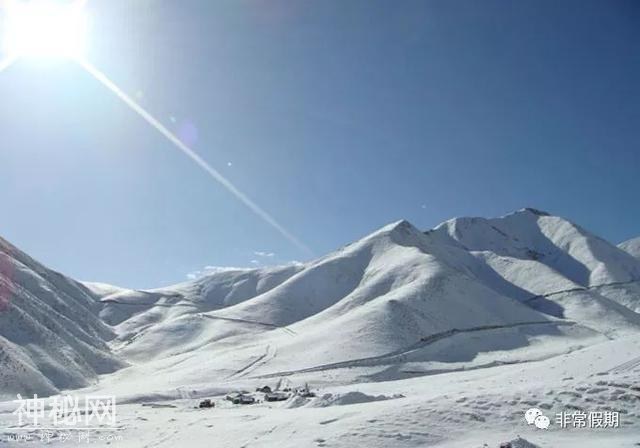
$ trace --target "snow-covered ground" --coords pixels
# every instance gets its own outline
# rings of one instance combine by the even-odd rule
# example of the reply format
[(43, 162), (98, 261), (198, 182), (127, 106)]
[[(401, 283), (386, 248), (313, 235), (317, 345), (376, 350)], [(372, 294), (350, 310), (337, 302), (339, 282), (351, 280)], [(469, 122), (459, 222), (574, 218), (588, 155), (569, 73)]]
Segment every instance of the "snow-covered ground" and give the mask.
[[(159, 290), (135, 291), (102, 284), (81, 284), (44, 268), (7, 243), (0, 247), (0, 277), (10, 298), (0, 312), (0, 396), (42, 394), (117, 395), (119, 428), (94, 434), (94, 445), (127, 446), (198, 446), (469, 447), (496, 446), (513, 439), (512, 447), (633, 447), (640, 442), (640, 261), (625, 251), (566, 220), (532, 209), (525, 209), (499, 219), (459, 218), (423, 233), (405, 221), (393, 223), (342, 249), (307, 264), (261, 269), (221, 269), (202, 278)], [(283, 402), (234, 405), (223, 398), (230, 391), (307, 383), (315, 390), (316, 398), (293, 397)], [(619, 412), (620, 428), (563, 430), (554, 422), (557, 412)], [(0, 403), (0, 443), (30, 430), (16, 428), (15, 403)], [(546, 431), (526, 424), (524, 411), (536, 407), (552, 420)], [(213, 398), (215, 409), (196, 409), (200, 399)], [(80, 442), (54, 439), (52, 445), (64, 446)], [(28, 365), (27, 375), (15, 368)], [(16, 322), (29, 322), (26, 331)]]

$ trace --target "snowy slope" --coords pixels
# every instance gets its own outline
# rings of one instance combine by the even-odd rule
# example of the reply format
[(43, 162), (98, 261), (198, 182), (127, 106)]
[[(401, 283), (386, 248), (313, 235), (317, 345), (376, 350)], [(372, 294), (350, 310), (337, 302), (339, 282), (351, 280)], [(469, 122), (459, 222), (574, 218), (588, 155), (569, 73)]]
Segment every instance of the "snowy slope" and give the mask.
[[(628, 254), (567, 220), (529, 208), (501, 218), (462, 218), (449, 221), (425, 233), (405, 221), (393, 223), (352, 244), (308, 264), (260, 269), (223, 269), (202, 278), (159, 290), (135, 291), (102, 284), (80, 284), (51, 272), (5, 243), (5, 282), (12, 291), (26, 289), (31, 294), (15, 294), (8, 312), (0, 314), (4, 352), (14, 366), (32, 372), (29, 382), (50, 391), (87, 385), (96, 375), (120, 367), (116, 357), (136, 364), (104, 379), (108, 383), (161, 373), (159, 381), (136, 386), (141, 392), (216, 381), (310, 374), (340, 369), (350, 372), (343, 381), (354, 381), (364, 367), (368, 378), (391, 380), (406, 377), (408, 371), (421, 374), (545, 358), (640, 331), (640, 262)], [(13, 386), (0, 388), (5, 393), (18, 389), (17, 374), (10, 374)], [(29, 324), (14, 325), (20, 319)]]
[(455, 219), (423, 234), (405, 220), (387, 226), (354, 243), (309, 264), (278, 269), (219, 272), (213, 276), (165, 289), (147, 292), (111, 291), (103, 299), (111, 320), (119, 334), (117, 350), (125, 358), (136, 362), (143, 376), (160, 370), (166, 373), (167, 387), (203, 383), (210, 379), (236, 379), (296, 375), (340, 369), (377, 368), (374, 378), (390, 380), (407, 376), (405, 371), (426, 372), (543, 358), (639, 331), (637, 280), (640, 276), (640, 264), (626, 253), (564, 219), (527, 209), (493, 220), (474, 218)]
[[(449, 265), (431, 252), (423, 234), (406, 222), (400, 222), (386, 227), (368, 237), (308, 266), (306, 270), (263, 296), (223, 310), (217, 315), (252, 320), (262, 317), (279, 326), (286, 326), (297, 335), (293, 338), (280, 337), (278, 358), (271, 363), (273, 368), (297, 364), (296, 368), (309, 368), (335, 363), (348, 363), (354, 360), (400, 352), (430, 338), (456, 330), (514, 326), (534, 323), (549, 324), (549, 318), (510, 298), (502, 296)], [(305, 359), (298, 359), (301, 351), (305, 353)], [(346, 346), (339, 341), (350, 341)]]
[[(92, 446), (109, 447), (160, 447), (187, 446), (195, 448), (212, 446), (231, 447), (310, 447), (319, 446), (353, 448), (365, 446), (379, 448), (415, 447), (462, 448), (499, 447), (502, 442), (524, 438), (532, 444), (512, 445), (518, 448), (637, 448), (640, 425), (638, 376), (640, 372), (639, 336), (631, 337), (613, 340), (537, 362), (501, 365), (394, 381), (375, 381), (343, 385), (338, 374), (311, 399), (294, 398), (282, 403), (261, 403), (250, 406), (234, 406), (223, 399), (225, 393), (238, 384), (215, 384), (211, 381), (208, 389), (182, 390), (183, 394), (128, 397), (118, 405), (120, 428), (116, 434), (122, 438), (118, 442), (93, 441)], [(585, 411), (619, 411), (620, 427), (599, 430), (559, 428), (554, 419), (556, 413)], [(526, 424), (523, 412), (535, 406), (552, 419), (549, 430), (540, 430)], [(15, 419), (9, 413), (12, 406), (0, 404), (0, 426), (9, 427), (7, 434), (21, 432), (10, 428)], [(216, 409), (202, 410), (196, 408), (201, 396), (215, 400)], [(48, 447), (81, 446), (75, 442), (56, 439)], [(275, 379), (262, 379), (273, 387), (279, 382)], [(153, 375), (139, 382), (155, 381)]]
[(465, 218), (455, 219), (442, 224), (435, 229), (436, 233), (453, 244), (457, 244), (472, 252), (488, 252), (513, 259), (533, 260), (545, 265), (578, 285), (585, 287), (618, 282), (626, 282), (640, 279), (640, 263), (624, 251), (565, 219), (532, 209), (525, 209), (501, 218), (490, 219), (478, 218)]
[[(134, 321), (149, 320), (148, 316), (140, 316), (150, 309), (156, 307), (168, 307), (178, 304), (169, 314), (180, 314), (178, 308), (185, 305), (201, 311), (208, 311), (236, 304), (265, 292), (281, 283), (302, 269), (302, 265), (295, 264), (281, 267), (258, 269), (219, 268), (215, 271), (198, 279), (170, 287), (147, 291), (131, 290), (98, 283), (84, 283), (99, 299), (103, 305), (100, 315), (109, 325), (116, 325), (135, 316)], [(126, 305), (133, 308), (124, 307), (119, 305)], [(159, 321), (168, 316), (162, 316)]]
[(618, 245), (618, 247), (638, 259), (640, 259), (640, 237), (638, 237), (633, 239), (629, 240)]
[[(257, 269), (223, 269), (198, 279), (170, 287), (151, 291), (140, 291), (121, 289), (106, 290), (104, 286), (100, 288), (104, 294), (100, 297), (103, 308), (99, 315), (108, 323), (114, 325), (119, 336), (114, 342), (125, 357), (134, 360), (147, 360), (181, 352), (189, 352), (201, 346), (245, 331), (236, 322), (219, 320), (215, 322), (202, 318), (204, 314), (243, 302), (266, 292), (280, 284), (304, 268), (300, 264), (280, 267)], [(273, 327), (256, 324), (248, 324), (248, 330), (274, 329)], [(89, 285), (94, 291), (99, 292), (97, 285)]]
[[(584, 296), (588, 296), (588, 301), (601, 310), (608, 308), (624, 314), (627, 308), (633, 311), (640, 311), (640, 297), (638, 293), (640, 277), (640, 262), (622, 250), (565, 219), (532, 209), (524, 209), (507, 216), (493, 219), (475, 218), (460, 218), (445, 222), (427, 234), (436, 241), (458, 247), (470, 253), (482, 263), (471, 268), (478, 278), (500, 292), (522, 301), (543, 312), (560, 317), (567, 317), (588, 324), (598, 324), (600, 311), (591, 316), (574, 314), (582, 312)], [(611, 325), (609, 330), (615, 331), (617, 325)], [(625, 308), (617, 307), (610, 302), (615, 302)]]
[[(537, 433), (522, 424), (522, 411), (533, 405), (552, 412), (598, 405), (618, 408), (626, 419), (617, 439), (625, 447), (640, 427), (637, 381), (640, 367), (640, 261), (624, 251), (563, 218), (528, 208), (500, 218), (457, 218), (424, 233), (405, 221), (394, 222), (339, 250), (306, 264), (258, 269), (220, 269), (207, 276), (162, 289), (141, 291), (96, 283), (81, 284), (49, 270), (0, 239), (0, 398), (19, 393), (45, 395), (83, 386), (86, 393), (118, 395), (126, 442), (115, 446), (173, 446), (187, 439), (195, 446), (209, 446), (212, 437), (225, 446), (431, 446), (482, 446), (481, 439), (495, 445), (521, 434), (543, 446), (561, 446), (569, 436), (556, 431)], [(230, 390), (282, 383), (299, 384), (309, 382), (320, 389), (317, 400), (293, 399), (281, 404), (238, 409), (220, 398)], [(205, 415), (192, 409), (198, 397), (217, 397), (216, 411)], [(589, 436), (567, 446), (606, 446), (604, 437)], [(0, 404), (0, 426), (11, 427), (10, 405)]]
[[(531, 323), (553, 326), (550, 318), (512, 299), (503, 296), (444, 263), (427, 251), (425, 235), (406, 222), (400, 222), (389, 226), (342, 250), (309, 264), (272, 289), (236, 304), (208, 312), (201, 307), (182, 307), (169, 318), (149, 327), (149, 313), (142, 313), (134, 318), (142, 330), (124, 347), (124, 353), (139, 360), (143, 356), (158, 358), (177, 353), (176, 347), (195, 349), (218, 349), (221, 341), (229, 338), (255, 340), (255, 334), (266, 333), (256, 350), (262, 354), (270, 344), (278, 349), (278, 357), (267, 367), (282, 369), (311, 367), (392, 353), (414, 345), (424, 339), (456, 330), (511, 326)], [(219, 357), (205, 356), (206, 361), (194, 356), (189, 362), (199, 366), (207, 365), (211, 371), (221, 367)], [(129, 334), (132, 329), (126, 321), (119, 327)]]
[(98, 374), (111, 372), (125, 364), (111, 354), (106, 341), (114, 337), (113, 331), (98, 318), (99, 306), (89, 291), (80, 284), (44, 267), (4, 240), (0, 239), (0, 366), (0, 396), (7, 396), (17, 393), (45, 395), (55, 393), (62, 388), (73, 388), (87, 385), (96, 380)]

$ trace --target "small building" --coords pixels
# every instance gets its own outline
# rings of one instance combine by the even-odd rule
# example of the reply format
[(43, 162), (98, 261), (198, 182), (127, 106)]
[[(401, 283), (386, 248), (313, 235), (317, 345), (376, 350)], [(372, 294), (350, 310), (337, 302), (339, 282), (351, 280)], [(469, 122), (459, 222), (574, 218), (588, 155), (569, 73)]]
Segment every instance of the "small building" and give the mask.
[(256, 401), (254, 397), (244, 392), (235, 392), (228, 394), (225, 398), (226, 400), (230, 401), (234, 404), (254, 404)]
[(225, 400), (230, 401), (232, 402), (238, 398), (241, 394), (237, 392), (233, 392), (231, 393), (230, 393), (225, 396)]
[(271, 402), (280, 401), (285, 401), (291, 396), (287, 393), (281, 392), (270, 392), (265, 394), (265, 401)]
[(242, 405), (254, 404), (256, 401), (254, 397), (250, 395), (241, 394), (234, 400), (233, 401), (234, 404), (244, 404)]

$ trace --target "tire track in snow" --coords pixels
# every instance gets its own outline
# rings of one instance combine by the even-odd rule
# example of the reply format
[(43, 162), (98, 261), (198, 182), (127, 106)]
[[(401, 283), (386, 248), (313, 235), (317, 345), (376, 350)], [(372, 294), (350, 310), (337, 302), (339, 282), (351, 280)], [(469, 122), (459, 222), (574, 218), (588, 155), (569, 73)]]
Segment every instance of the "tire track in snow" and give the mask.
[[(153, 303), (131, 302), (122, 302), (115, 299), (109, 299), (107, 298), (100, 301), (103, 305), (109, 305), (113, 304), (126, 306), (145, 307), (159, 307), (163, 308), (184, 307), (192, 308), (196, 309), (198, 307), (194, 304), (182, 303)], [(170, 296), (162, 296), (157, 299), (159, 300), (169, 298), (171, 299), (176, 297)]]
[[(249, 324), (267, 327), (274, 329), (280, 329), (292, 336), (296, 336), (297, 333), (285, 326), (279, 326), (271, 323), (235, 318), (216, 316), (203, 313), (198, 313), (197, 316), (208, 318), (214, 320), (221, 320), (238, 323)], [(166, 308), (179, 307), (184, 307), (196, 309), (199, 307), (196, 304), (188, 303), (162, 304), (164, 303), (136, 303), (122, 302), (115, 300), (103, 300), (102, 304), (114, 304), (127, 306), (148, 307), (162, 307)], [(160, 298), (168, 297), (169, 298), (175, 298), (168, 296), (164, 296)]]
[(637, 367), (640, 367), (640, 357), (636, 357), (609, 370), (608, 372), (613, 373), (621, 373), (628, 372), (633, 370)]
[(249, 324), (263, 326), (268, 327), (274, 329), (282, 329), (285, 333), (294, 336), (298, 334), (285, 326), (279, 326), (274, 324), (256, 321), (235, 318), (223, 317), (200, 313), (199, 316), (214, 320), (221, 320), (239, 323)]
[(622, 286), (631, 284), (636, 283), (640, 283), (640, 279), (636, 279), (631, 281), (619, 282), (614, 282), (602, 284), (586, 286), (580, 286), (573, 288), (551, 292), (539, 295), (532, 296), (523, 300), (523, 303), (527, 303), (534, 300), (542, 298), (547, 298), (556, 295), (567, 293), (583, 291), (589, 291), (603, 287), (616, 286)]
[(268, 374), (256, 376), (255, 378), (267, 378), (281, 376), (289, 376), (294, 374), (315, 372), (340, 368), (371, 366), (377, 365), (384, 361), (389, 361), (393, 358), (405, 355), (413, 351), (421, 349), (441, 340), (460, 334), (479, 332), (500, 329), (505, 329), (538, 325), (550, 325), (571, 326), (576, 325), (576, 322), (564, 321), (537, 321), (535, 322), (527, 322), (504, 325), (492, 325), (476, 327), (465, 329), (454, 329), (428, 336), (423, 338), (418, 342), (408, 347), (382, 355), (364, 358), (321, 365), (313, 367), (297, 370), (276, 372)]
[(240, 377), (246, 376), (249, 372), (256, 369), (260, 365), (264, 365), (275, 357), (277, 353), (277, 348), (267, 345), (266, 349), (264, 354), (260, 356), (242, 368), (230, 375), (227, 379), (234, 379)]

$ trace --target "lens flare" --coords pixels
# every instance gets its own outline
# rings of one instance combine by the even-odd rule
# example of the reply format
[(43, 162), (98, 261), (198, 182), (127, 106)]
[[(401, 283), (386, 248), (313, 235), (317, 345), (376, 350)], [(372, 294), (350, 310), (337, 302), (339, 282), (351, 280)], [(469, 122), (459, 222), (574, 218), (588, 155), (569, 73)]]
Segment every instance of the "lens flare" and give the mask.
[(35, 0), (27, 2), (15, 0), (7, 0), (4, 5), (3, 12), (4, 18), (3, 51), (11, 57), (44, 58), (78, 58), (83, 56), (85, 51), (87, 24), (87, 19), (84, 8), (84, 2), (65, 3), (51, 0)]
[(86, 39), (87, 21), (85, 10), (86, 0), (76, 0), (70, 3), (53, 0), (33, 0), (29, 1), (5, 0), (1, 8), (4, 16), (2, 44), (6, 58), (0, 61), (0, 73), (19, 58), (57, 58), (72, 59), (78, 63), (176, 147), (258, 216), (296, 246), (308, 255), (313, 255), (311, 250), (250, 198), (210, 165), (189, 146), (198, 135), (193, 133), (193, 138), (183, 140), (179, 138), (124, 92), (103, 73), (84, 59)]
[(194, 162), (208, 174), (212, 178), (219, 183), (233, 195), (264, 221), (276, 230), (297, 247), (308, 255), (313, 255), (312, 250), (303, 243), (289, 231), (285, 228), (270, 215), (214, 168), (192, 149), (181, 140), (166, 127), (123, 91), (103, 73), (87, 61), (81, 59), (76, 61), (89, 73), (119, 98), (128, 106)]

